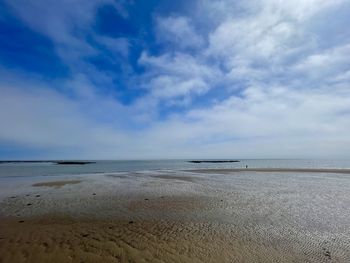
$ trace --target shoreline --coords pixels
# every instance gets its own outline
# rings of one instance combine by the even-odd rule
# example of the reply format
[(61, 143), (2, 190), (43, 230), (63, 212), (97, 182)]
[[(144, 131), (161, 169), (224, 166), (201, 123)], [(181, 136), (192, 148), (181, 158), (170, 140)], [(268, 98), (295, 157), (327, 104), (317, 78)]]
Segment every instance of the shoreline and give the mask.
[(202, 173), (217, 173), (224, 174), (228, 173), (245, 172), (262, 172), (266, 173), (270, 172), (272, 173), (276, 172), (289, 173), (331, 173), (350, 174), (350, 168), (336, 168), (338, 169), (332, 168), (226, 168), (228, 169), (222, 168), (205, 168), (201, 169), (194, 169), (182, 170), (187, 172)]

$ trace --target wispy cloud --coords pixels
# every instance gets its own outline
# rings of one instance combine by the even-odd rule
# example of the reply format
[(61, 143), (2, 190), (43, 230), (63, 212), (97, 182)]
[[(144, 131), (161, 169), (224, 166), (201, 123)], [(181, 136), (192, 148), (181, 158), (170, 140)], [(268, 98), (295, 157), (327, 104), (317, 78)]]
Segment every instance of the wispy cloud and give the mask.
[(202, 36), (197, 33), (190, 20), (188, 17), (179, 16), (177, 17), (169, 16), (171, 17), (161, 17), (157, 18), (156, 29), (156, 33), (157, 39), (161, 42), (165, 42), (170, 45), (177, 49), (189, 49), (187, 48), (197, 49), (203, 46), (204, 42)]

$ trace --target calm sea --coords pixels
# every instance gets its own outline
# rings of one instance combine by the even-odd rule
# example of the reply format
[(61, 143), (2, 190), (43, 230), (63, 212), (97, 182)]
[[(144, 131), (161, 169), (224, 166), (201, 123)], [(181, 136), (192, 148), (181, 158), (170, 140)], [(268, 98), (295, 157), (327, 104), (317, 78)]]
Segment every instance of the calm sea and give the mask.
[(81, 165), (59, 165), (52, 163), (0, 163), (0, 177), (21, 177), (44, 176), (50, 176), (67, 175), (71, 174), (75, 175), (79, 174), (108, 173), (118, 172), (141, 171), (168, 170), (176, 170), (206, 168), (244, 168), (247, 164), (249, 168), (350, 168), (350, 160), (302, 160), (280, 159), (276, 160), (270, 159), (243, 159), (236, 163), (202, 163), (198, 164), (187, 162), (190, 160), (144, 160), (110, 161), (96, 161), (96, 163)]

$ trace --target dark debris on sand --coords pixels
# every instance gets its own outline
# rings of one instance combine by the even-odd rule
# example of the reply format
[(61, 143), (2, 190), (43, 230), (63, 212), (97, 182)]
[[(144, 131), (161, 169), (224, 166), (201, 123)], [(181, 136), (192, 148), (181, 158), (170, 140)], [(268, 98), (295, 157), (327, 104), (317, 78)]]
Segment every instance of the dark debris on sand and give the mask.
[(329, 259), (331, 259), (331, 255), (330, 251), (325, 248), (323, 248), (323, 252), (324, 256), (325, 256)]

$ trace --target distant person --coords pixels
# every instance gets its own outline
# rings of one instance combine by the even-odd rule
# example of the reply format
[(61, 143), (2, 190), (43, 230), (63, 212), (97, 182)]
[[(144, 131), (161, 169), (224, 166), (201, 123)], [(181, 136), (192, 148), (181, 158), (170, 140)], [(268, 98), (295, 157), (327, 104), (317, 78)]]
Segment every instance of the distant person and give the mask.
[(246, 165), (246, 170), (248, 167), (248, 165)]

